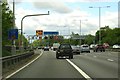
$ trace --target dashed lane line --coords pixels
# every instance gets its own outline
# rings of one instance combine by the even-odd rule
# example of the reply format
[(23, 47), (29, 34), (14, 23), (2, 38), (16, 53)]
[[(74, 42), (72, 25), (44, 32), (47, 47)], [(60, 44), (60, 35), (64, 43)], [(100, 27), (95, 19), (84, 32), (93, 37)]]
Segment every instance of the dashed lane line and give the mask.
[(95, 58), (98, 56), (93, 56)]
[(40, 57), (42, 56), (43, 52), (43, 50), (40, 55), (36, 58), (21, 68), (17, 70), (11, 74), (6, 77), (6, 79), (11, 77), (17, 73), (31, 64), (35, 61)]
[(109, 59), (107, 59), (108, 61), (113, 62), (115, 60)]
[(82, 70), (72, 62), (68, 59), (66, 59), (78, 72), (87, 80), (92, 80), (92, 78), (90, 77)]

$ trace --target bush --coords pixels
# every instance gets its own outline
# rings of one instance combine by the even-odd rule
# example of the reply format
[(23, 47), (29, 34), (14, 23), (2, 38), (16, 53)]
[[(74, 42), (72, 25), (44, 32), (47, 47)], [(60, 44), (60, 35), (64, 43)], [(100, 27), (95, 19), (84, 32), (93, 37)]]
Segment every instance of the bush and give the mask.
[(3, 46), (2, 49), (2, 57), (9, 56), (11, 55), (11, 46)]

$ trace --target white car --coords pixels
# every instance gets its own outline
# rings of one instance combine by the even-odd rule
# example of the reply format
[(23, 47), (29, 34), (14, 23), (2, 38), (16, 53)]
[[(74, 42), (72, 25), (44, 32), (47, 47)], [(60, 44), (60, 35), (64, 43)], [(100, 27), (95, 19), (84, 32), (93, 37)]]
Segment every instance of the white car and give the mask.
[(91, 44), (90, 47), (92, 50), (95, 46), (95, 44)]
[(81, 54), (82, 52), (86, 52), (90, 53), (90, 50), (89, 45), (85, 44), (83, 45), (82, 46), (81, 44), (80, 49)]
[(120, 45), (115, 44), (114, 46), (113, 44), (113, 48), (120, 48)]

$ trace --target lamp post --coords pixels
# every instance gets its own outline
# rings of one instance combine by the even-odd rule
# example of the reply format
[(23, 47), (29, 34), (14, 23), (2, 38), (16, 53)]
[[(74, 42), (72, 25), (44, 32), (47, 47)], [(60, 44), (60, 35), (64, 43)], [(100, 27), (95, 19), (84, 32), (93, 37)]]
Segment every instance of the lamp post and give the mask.
[(40, 16), (45, 15), (49, 15), (49, 10), (47, 14), (37, 14), (29, 15), (25, 15), (21, 20), (21, 35), (20, 39), (21, 43), (21, 53), (23, 49), (23, 41), (22, 37), (23, 33), (23, 22), (24, 18), (34, 16)]
[(96, 7), (89, 6), (91, 7), (88, 8), (98, 8), (99, 10), (99, 44), (101, 44), (101, 29), (100, 31), (101, 25), (101, 8), (109, 8), (111, 6), (106, 6), (100, 7), (102, 6)]
[[(68, 27), (68, 36), (70, 36), (70, 26), (68, 24), (67, 19), (65, 19), (66, 24), (65, 27), (69, 26)], [(70, 37), (69, 39), (69, 44), (70, 42)]]
[[(81, 35), (81, 27), (82, 21), (87, 21), (87, 19), (83, 20), (80, 19), (79, 22), (80, 20), (79, 32), (80, 37)], [(80, 41), (79, 44), (80, 46), (81, 44), (81, 38), (79, 37), (80, 40), (78, 41)], [(76, 21), (75, 19), (74, 21)]]
[[(79, 33), (81, 37), (81, 26), (82, 21), (87, 21), (87, 19), (85, 20), (80, 20), (80, 32)], [(81, 38), (80, 39), (80, 47), (81, 45)]]
[[(15, 1), (13, 0), (13, 29), (15, 29)], [(13, 38), (12, 43), (12, 48), (11, 52), (12, 54), (16, 54), (16, 50), (15, 41)]]

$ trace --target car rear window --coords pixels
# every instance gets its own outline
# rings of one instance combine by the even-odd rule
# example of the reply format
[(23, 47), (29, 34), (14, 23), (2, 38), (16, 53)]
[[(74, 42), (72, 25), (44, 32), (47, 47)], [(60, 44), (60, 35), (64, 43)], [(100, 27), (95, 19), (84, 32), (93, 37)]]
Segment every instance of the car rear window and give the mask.
[(89, 47), (87, 46), (81, 46), (84, 47)]
[(61, 45), (60, 48), (63, 49), (70, 49), (72, 47), (69, 45)]

